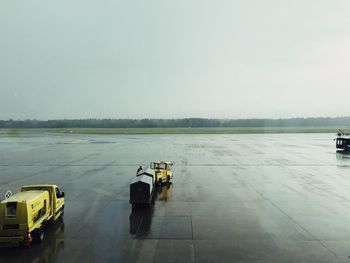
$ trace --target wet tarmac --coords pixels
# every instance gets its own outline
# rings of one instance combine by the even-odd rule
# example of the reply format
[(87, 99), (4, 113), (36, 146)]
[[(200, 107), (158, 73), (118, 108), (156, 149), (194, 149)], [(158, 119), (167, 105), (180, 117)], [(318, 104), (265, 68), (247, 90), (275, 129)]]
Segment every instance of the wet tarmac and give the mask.
[[(59, 185), (66, 195), (66, 208), (64, 222), (49, 226), (43, 244), (34, 244), (29, 248), (0, 248), (0, 262), (328, 262), (350, 262), (350, 155), (335, 152), (334, 134), (205, 135), (85, 136), (71, 134), (63, 135), (39, 135), (23, 137), (0, 137), (0, 199), (4, 197), (6, 190), (17, 192), (23, 184), (50, 183)], [(132, 209), (129, 203), (129, 183), (134, 178), (138, 165), (145, 165), (153, 160), (169, 160), (174, 162), (174, 178), (172, 183), (157, 190), (156, 200), (151, 208)]]

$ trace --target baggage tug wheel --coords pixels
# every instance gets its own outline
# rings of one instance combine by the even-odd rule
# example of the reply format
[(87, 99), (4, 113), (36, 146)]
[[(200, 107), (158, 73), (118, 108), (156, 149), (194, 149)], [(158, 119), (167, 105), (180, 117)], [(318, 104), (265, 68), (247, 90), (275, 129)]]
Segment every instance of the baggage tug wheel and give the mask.
[(60, 216), (59, 215), (59, 220), (63, 220), (64, 218), (64, 206), (63, 209)]

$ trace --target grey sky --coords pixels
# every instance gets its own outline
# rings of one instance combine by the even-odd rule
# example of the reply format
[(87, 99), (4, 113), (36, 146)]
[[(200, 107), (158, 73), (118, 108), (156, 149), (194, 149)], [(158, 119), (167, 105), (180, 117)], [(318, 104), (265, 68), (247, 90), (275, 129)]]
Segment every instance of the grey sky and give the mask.
[(2, 0), (0, 4), (0, 119), (49, 118), (145, 118), (199, 117), (222, 118), (337, 116), (350, 115), (349, 95), (350, 73), (350, 1), (298, 0), (285, 1), (277, 0), (206, 1), (202, 0), (150, 1), (90, 1), (84, 0), (36, 1)]

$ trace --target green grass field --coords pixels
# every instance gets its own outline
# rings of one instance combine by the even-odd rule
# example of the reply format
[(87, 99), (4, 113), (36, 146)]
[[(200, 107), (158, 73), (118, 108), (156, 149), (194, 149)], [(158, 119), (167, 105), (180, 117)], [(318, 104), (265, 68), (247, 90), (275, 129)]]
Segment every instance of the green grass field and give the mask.
[(128, 135), (167, 134), (260, 134), (283, 133), (336, 133), (339, 127), (335, 128), (336, 127), (269, 127), (267, 128), (71, 128), (33, 129), (0, 129), (0, 136), (6, 136), (17, 137), (41, 133), (70, 134), (85, 134), (118, 135)]

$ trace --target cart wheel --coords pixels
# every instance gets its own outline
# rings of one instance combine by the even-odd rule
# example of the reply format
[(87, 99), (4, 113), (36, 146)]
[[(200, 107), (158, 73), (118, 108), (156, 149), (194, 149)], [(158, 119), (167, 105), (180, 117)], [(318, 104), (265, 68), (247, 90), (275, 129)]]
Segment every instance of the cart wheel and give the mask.
[(36, 240), (39, 244), (40, 243), (44, 240), (45, 234), (44, 228), (42, 227), (40, 228), (36, 230), (35, 230), (34, 234), (35, 242)]

